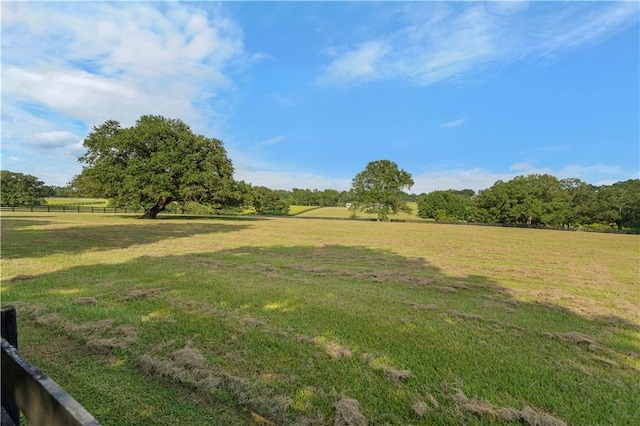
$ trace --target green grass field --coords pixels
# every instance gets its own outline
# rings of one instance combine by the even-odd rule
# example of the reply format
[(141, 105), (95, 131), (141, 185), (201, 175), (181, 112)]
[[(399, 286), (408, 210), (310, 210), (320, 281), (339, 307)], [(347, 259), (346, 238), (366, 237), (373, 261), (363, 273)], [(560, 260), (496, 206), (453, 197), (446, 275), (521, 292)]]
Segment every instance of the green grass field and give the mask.
[(105, 425), (225, 424), (365, 424), (474, 425), (499, 423), (559, 425), (634, 424), (640, 416), (640, 240), (638, 236), (436, 224), (249, 218), (164, 218), (153, 221), (138, 220), (134, 215), (7, 213), (2, 215), (2, 304), (18, 307), (20, 352), (59, 383)]

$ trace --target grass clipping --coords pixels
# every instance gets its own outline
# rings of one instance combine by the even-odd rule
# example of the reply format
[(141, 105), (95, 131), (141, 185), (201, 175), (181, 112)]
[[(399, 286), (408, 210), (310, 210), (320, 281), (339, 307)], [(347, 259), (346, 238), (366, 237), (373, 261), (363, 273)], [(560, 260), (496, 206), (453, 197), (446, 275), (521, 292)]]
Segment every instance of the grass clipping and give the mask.
[(198, 393), (207, 397), (213, 397), (220, 392), (230, 394), (236, 402), (250, 410), (255, 421), (258, 417), (264, 421), (258, 424), (285, 424), (287, 420), (286, 412), (289, 402), (286, 398), (276, 395), (265, 394), (264, 390), (255, 388), (248, 380), (219, 371), (215, 371), (209, 368), (206, 358), (188, 341), (183, 347), (174, 351), (167, 357), (159, 357), (154, 354), (155, 350), (141, 356), (138, 361), (139, 366), (145, 374), (152, 376), (159, 376), (192, 388)]
[(115, 349), (123, 349), (133, 345), (138, 341), (137, 331), (135, 327), (128, 325), (118, 325), (114, 319), (108, 319), (80, 324), (76, 324), (70, 321), (63, 320), (58, 314), (53, 313), (36, 318), (36, 322), (43, 325), (58, 327), (62, 328), (67, 334), (73, 337), (85, 339), (87, 347), (97, 352), (109, 352)]
[(513, 408), (495, 407), (491, 404), (485, 401), (476, 399), (469, 399), (463, 392), (459, 391), (453, 397), (456, 406), (460, 409), (478, 415), (485, 415), (507, 422), (512, 422), (521, 421), (532, 426), (566, 426), (565, 422), (547, 413), (542, 412), (526, 406), (521, 410)]
[(344, 397), (335, 404), (335, 410), (336, 414), (334, 424), (334, 426), (366, 426), (368, 423), (366, 418), (361, 412), (360, 405), (358, 401), (354, 399)]

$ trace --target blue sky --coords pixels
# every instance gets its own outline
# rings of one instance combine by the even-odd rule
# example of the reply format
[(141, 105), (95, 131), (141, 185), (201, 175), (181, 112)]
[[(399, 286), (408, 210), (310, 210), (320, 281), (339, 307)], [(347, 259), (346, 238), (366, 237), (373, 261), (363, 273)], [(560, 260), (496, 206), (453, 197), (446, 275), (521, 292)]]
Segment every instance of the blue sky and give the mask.
[(2, 168), (35, 175), (48, 184), (63, 185), (82, 169), (76, 158), (83, 153), (82, 142), (92, 127), (112, 118), (129, 127), (143, 114), (158, 114), (186, 121), (195, 132), (222, 139), (236, 170), (236, 178), (273, 188), (349, 189), (351, 179), (371, 161), (389, 158), (415, 177), (414, 193), (450, 188), (479, 190), (520, 174), (551, 173), (561, 178), (576, 177), (597, 185), (639, 177), (640, 165), (639, 2), (223, 2), (88, 2), (46, 3), (2, 1)]

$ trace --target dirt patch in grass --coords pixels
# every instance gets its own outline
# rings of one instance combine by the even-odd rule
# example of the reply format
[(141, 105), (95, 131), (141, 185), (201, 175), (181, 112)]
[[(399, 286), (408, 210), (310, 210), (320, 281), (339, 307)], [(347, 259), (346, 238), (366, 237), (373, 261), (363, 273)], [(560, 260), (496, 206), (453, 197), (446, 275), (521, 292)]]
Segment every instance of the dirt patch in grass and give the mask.
[(344, 397), (335, 403), (335, 415), (334, 426), (366, 426), (368, 423), (366, 417), (362, 414), (359, 402), (357, 400), (350, 398)]
[(128, 301), (138, 299), (154, 299), (157, 294), (163, 290), (163, 288), (152, 288), (148, 289), (138, 289), (130, 291), (128, 295), (121, 300)]
[(506, 422), (523, 422), (532, 426), (567, 426), (564, 421), (542, 411), (526, 406), (521, 410), (509, 407), (495, 407), (487, 401), (476, 399), (469, 399), (463, 392), (459, 391), (453, 397), (454, 403), (458, 409), (477, 415), (486, 416)]

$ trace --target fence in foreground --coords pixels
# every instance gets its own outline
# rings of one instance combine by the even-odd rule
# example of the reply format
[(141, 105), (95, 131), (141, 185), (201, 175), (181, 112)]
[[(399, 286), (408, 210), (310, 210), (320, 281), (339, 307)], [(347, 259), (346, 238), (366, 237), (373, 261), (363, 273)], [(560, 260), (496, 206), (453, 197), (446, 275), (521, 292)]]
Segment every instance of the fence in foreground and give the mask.
[(2, 409), (1, 416), (1, 425), (20, 425), (20, 411), (24, 414), (31, 425), (66, 426), (99, 426), (98, 421), (85, 409), (50, 378), (39, 369), (22, 358), (18, 352), (18, 340), (16, 311), (14, 307), (10, 306), (1, 308), (1, 361), (2, 365), (1, 392)]

